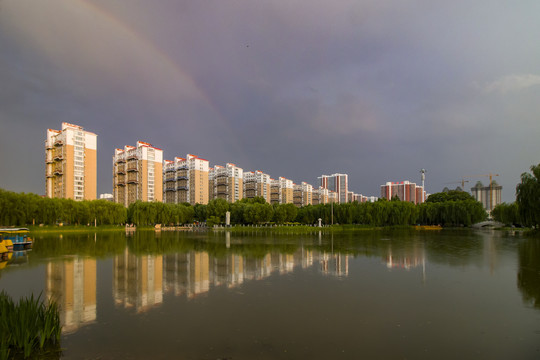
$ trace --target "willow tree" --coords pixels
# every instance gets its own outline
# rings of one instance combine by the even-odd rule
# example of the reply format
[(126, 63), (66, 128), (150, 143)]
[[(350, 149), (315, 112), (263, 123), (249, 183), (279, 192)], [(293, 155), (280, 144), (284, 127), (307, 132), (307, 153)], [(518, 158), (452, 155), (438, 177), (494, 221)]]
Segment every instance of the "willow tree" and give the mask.
[(540, 164), (531, 166), (531, 170), (532, 174), (528, 173), (523, 173), (521, 176), (521, 181), (516, 188), (516, 200), (521, 220), (525, 226), (536, 226), (537, 228), (540, 223)]

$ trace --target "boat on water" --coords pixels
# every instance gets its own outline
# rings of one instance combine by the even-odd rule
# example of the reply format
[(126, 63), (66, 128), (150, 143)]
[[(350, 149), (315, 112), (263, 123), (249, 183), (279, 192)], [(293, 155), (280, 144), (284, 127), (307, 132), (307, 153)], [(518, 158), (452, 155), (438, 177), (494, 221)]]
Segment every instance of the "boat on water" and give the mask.
[[(3, 244), (9, 252), (22, 250), (26, 250), (31, 249), (33, 241), (29, 236), (28, 238), (29, 228), (0, 228), (0, 244)], [(2, 252), (2, 249), (0, 245), (0, 252)]]

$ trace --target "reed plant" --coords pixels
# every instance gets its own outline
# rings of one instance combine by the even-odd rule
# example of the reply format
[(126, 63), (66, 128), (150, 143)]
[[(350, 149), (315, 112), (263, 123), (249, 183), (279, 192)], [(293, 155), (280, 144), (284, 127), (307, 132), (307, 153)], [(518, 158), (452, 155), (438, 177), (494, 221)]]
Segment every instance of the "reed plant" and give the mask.
[(41, 357), (48, 353), (59, 353), (61, 329), (59, 311), (55, 302), (51, 301), (46, 304), (41, 298), (41, 295), (35, 298), (33, 294), (29, 297), (22, 297), (17, 304), (3, 290), (0, 294), (0, 359), (17, 358)]

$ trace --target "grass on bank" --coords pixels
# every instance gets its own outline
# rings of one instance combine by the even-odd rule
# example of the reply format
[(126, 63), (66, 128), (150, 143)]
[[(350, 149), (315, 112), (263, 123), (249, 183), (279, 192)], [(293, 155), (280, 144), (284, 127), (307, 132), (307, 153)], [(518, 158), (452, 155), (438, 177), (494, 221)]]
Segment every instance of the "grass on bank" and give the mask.
[[(308, 233), (329, 232), (356, 231), (370, 231), (383, 229), (383, 227), (377, 227), (368, 225), (334, 225), (321, 227), (302, 225), (298, 225), (261, 226), (240, 226), (236, 225), (228, 228), (218, 228), (218, 230), (225, 230), (233, 232), (263, 232), (304, 234)], [(413, 226), (401, 226), (397, 227), (393, 226), (391, 227), (384, 227), (386, 229), (413, 229)]]
[(47, 304), (41, 300), (41, 295), (36, 298), (32, 295), (28, 297), (21, 298), (16, 304), (4, 290), (0, 294), (0, 359), (24, 358), (25, 359), (34, 356), (42, 357), (48, 354), (60, 352), (60, 338), (61, 332), (60, 317), (58, 307), (56, 303), (52, 301)]
[(29, 226), (28, 229), (33, 233), (52, 233), (61, 232), (63, 233), (68, 232), (75, 233), (79, 232), (83, 233), (85, 232), (118, 231), (125, 231), (125, 225), (100, 225), (96, 227), (92, 226), (80, 225), (67, 225), (63, 226), (53, 225), (46, 225), (44, 226)]

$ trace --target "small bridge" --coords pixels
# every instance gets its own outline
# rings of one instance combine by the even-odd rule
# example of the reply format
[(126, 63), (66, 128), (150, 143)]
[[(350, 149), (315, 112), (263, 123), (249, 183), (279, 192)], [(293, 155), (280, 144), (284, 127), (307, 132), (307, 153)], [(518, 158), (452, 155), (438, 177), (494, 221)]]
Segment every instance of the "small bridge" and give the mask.
[(493, 227), (496, 228), (503, 227), (506, 225), (504, 224), (496, 221), (490, 220), (486, 221), (474, 224), (470, 227), (475, 228)]

